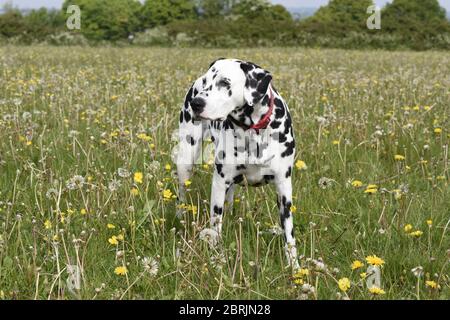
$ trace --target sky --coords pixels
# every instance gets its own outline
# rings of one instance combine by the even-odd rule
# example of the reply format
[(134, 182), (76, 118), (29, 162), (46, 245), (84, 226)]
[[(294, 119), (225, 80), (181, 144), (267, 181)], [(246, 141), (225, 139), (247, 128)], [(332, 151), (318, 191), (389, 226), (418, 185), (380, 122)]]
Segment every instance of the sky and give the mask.
[[(38, 8), (43, 6), (48, 7), (60, 8), (63, 0), (0, 0), (0, 8), (7, 2), (12, 2), (16, 6), (20, 8)], [(272, 3), (281, 4), (287, 7), (318, 7), (326, 4), (329, 0), (270, 0)], [(450, 0), (440, 0), (441, 5), (449, 11), (450, 11)], [(389, 1), (387, 0), (375, 0), (377, 5), (382, 6)]]

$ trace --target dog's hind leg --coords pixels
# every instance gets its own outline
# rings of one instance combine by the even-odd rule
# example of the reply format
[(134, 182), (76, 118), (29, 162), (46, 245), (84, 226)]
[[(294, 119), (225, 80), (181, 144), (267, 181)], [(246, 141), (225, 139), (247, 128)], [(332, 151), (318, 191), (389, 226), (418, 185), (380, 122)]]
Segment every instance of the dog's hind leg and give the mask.
[(235, 184), (231, 184), (227, 189), (226, 191), (226, 195), (225, 202), (227, 205), (227, 212), (233, 211), (232, 210), (234, 202), (234, 195), (236, 186)]
[(294, 270), (299, 268), (297, 257), (297, 253), (295, 240), (294, 233), (293, 220), (293, 216), (291, 211), (292, 201), (292, 182), (290, 177), (287, 178), (284, 177), (277, 179), (276, 184), (278, 196), (278, 202), (280, 217), (281, 227), (283, 228), (285, 241), (285, 251), (289, 264)]

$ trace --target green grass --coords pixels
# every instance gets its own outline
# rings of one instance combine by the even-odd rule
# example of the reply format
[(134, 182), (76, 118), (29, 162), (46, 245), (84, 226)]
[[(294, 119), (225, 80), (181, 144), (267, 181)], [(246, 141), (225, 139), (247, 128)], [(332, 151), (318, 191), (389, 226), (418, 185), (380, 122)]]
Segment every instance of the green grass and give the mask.
[[(164, 201), (162, 192), (167, 189), (176, 194), (177, 186), (170, 154), (176, 143), (171, 137), (178, 124), (178, 112), (190, 83), (206, 70), (210, 62), (222, 56), (246, 59), (262, 65), (273, 73), (275, 85), (288, 102), (292, 114), (297, 143), (296, 159), (306, 162), (307, 170), (294, 170), (295, 227), (301, 264), (310, 271), (302, 280), (316, 287), (308, 299), (336, 299), (340, 290), (336, 280), (348, 277), (352, 287), (340, 296), (355, 299), (450, 299), (449, 256), (450, 242), (448, 233), (450, 206), (449, 174), (450, 58), (449, 53), (278, 49), (237, 50), (80, 48), (0, 47), (0, 297), (6, 299), (291, 299), (306, 298), (286, 265), (282, 237), (269, 232), (279, 221), (273, 187), (239, 188), (233, 212), (225, 214), (223, 240), (215, 250), (199, 237), (200, 231), (208, 226), (209, 199), (212, 167), (198, 166), (188, 194), (191, 204), (197, 207), (180, 221), (175, 218), (176, 201)], [(385, 295), (372, 296), (359, 276), (368, 269), (365, 257), (375, 255), (385, 260), (380, 283)], [(67, 288), (67, 265), (78, 265), (81, 271), (81, 289), (70, 292)], [(74, 190), (67, 189), (67, 181), (76, 175), (84, 177), (85, 185)], [(141, 264), (144, 257), (155, 259), (159, 268), (154, 276)], [(404, 231), (407, 224), (424, 233), (418, 238)], [(323, 259), (327, 270), (316, 271), (311, 261)], [(325, 190), (317, 183), (323, 176), (333, 181)], [(423, 274), (418, 280), (410, 270), (418, 266), (423, 267)], [(353, 271), (350, 266), (355, 259), (365, 263), (364, 267)], [(132, 181), (135, 171), (144, 173), (142, 184)], [(377, 192), (372, 195), (365, 193), (368, 184), (377, 184)], [(127, 169), (131, 174), (127, 179), (118, 175), (118, 168)], [(115, 267), (126, 266), (126, 275), (115, 275)], [(115, 245), (107, 240), (120, 234), (124, 237)], [(364, 183), (359, 189), (351, 185), (355, 179)], [(440, 288), (426, 286), (425, 281), (435, 281)], [(115, 178), (120, 184), (111, 192), (111, 183)], [(396, 154), (405, 156), (405, 161), (394, 161)], [(150, 140), (137, 137), (144, 132)]]

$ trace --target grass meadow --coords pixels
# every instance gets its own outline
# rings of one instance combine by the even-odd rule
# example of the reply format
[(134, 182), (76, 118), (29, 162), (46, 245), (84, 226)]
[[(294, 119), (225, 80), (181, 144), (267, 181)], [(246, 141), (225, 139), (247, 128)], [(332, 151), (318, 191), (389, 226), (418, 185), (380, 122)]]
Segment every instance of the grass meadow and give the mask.
[[(450, 95), (450, 54), (446, 52), (402, 52), (301, 49), (167, 49), (52, 47), (41, 46), (23, 47), (0, 46), (0, 299), (450, 299), (449, 249), (450, 193), (449, 185)], [(207, 69), (210, 63), (220, 57), (233, 57), (255, 62), (274, 73), (274, 84), (286, 100), (291, 111), (297, 143), (296, 166), (293, 175), (295, 231), (302, 270), (294, 272), (286, 266), (273, 186), (237, 189), (232, 212), (225, 213), (223, 237), (217, 247), (211, 248), (200, 232), (209, 226), (209, 198), (213, 165), (208, 161), (197, 167), (188, 190), (188, 201), (182, 220), (175, 218), (177, 185), (171, 153), (176, 143), (173, 131), (178, 128), (179, 110), (189, 85)], [(369, 290), (366, 283), (379, 270), (381, 283)]]

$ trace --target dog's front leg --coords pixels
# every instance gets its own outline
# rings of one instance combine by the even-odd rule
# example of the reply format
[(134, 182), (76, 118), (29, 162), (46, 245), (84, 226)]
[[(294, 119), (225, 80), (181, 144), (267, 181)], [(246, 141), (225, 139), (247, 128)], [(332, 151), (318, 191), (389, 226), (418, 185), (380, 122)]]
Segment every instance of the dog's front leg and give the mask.
[(283, 228), (285, 239), (285, 252), (290, 266), (295, 269), (299, 269), (299, 265), (297, 259), (297, 253), (293, 227), (293, 216), (291, 211), (292, 201), (292, 185), (291, 178), (285, 178), (283, 177), (276, 182), (277, 188), (278, 198), (278, 202), (280, 217), (281, 227)]
[(213, 229), (217, 232), (219, 236), (221, 235), (222, 227), (223, 210), (224, 206), (227, 186), (225, 180), (217, 171), (217, 164), (216, 169), (213, 176), (211, 196), (211, 207), (210, 212), (211, 218), (210, 222), (212, 230)]

